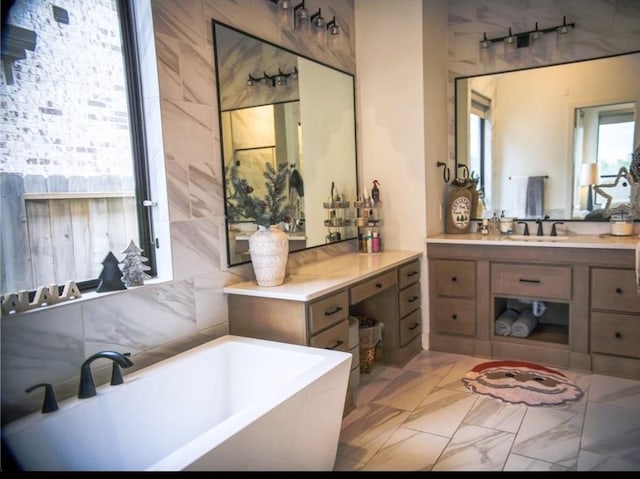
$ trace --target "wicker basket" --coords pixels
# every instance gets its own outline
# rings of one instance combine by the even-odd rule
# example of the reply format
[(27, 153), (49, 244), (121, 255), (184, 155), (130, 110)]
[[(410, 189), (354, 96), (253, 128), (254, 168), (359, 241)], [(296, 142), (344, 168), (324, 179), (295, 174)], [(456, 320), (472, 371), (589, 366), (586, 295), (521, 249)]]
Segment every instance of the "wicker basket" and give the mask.
[(376, 346), (368, 348), (360, 348), (360, 372), (367, 374), (371, 372), (375, 358)]

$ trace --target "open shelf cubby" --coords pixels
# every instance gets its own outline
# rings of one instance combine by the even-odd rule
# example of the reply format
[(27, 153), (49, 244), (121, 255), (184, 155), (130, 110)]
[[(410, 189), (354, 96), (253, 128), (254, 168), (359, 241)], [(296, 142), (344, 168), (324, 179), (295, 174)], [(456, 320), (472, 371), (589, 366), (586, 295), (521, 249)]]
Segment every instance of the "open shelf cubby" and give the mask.
[[(492, 327), (492, 336), (493, 340), (520, 341), (561, 345), (569, 345), (569, 303), (560, 303), (543, 300), (547, 308), (546, 312), (538, 319), (536, 328), (525, 338), (510, 336), (503, 336), (495, 334), (495, 327)], [(507, 308), (507, 303), (508, 299), (503, 297), (494, 297), (494, 323)]]

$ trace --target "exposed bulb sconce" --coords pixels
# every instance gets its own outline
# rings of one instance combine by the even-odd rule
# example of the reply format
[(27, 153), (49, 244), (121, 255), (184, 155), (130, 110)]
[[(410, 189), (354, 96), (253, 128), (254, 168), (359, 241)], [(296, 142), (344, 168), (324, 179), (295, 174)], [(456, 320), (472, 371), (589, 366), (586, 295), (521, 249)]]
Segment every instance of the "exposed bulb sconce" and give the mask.
[(318, 43), (330, 42), (335, 42), (338, 35), (340, 35), (340, 27), (336, 22), (335, 15), (328, 23), (322, 13), (321, 8), (318, 8), (317, 13), (311, 14), (305, 4), (305, 0), (294, 6), (291, 0), (268, 0), (272, 3), (277, 5), (278, 15), (283, 25), (290, 25), (293, 20), (293, 30), (301, 34), (313, 34), (317, 39)]
[(294, 7), (294, 30), (300, 33), (304, 34), (309, 33), (310, 29), (310, 19), (309, 10), (305, 6), (304, 0), (302, 2)]
[(277, 73), (273, 75), (269, 75), (267, 72), (263, 72), (262, 76), (256, 77), (249, 73), (246, 82), (247, 87), (273, 87), (281, 90), (289, 86), (289, 78), (296, 81), (298, 78), (298, 70), (296, 65), (293, 70), (288, 73), (279, 68)]
[(563, 17), (563, 24), (541, 29), (539, 29), (537, 21), (534, 30), (514, 34), (510, 27), (508, 35), (496, 38), (487, 38), (486, 32), (483, 33), (483, 37), (479, 44), (480, 53), (482, 58), (484, 50), (486, 55), (486, 51), (492, 48), (493, 43), (503, 42), (505, 51), (505, 58), (514, 55), (519, 49), (536, 45), (543, 37), (545, 33), (550, 33), (555, 32), (559, 38), (568, 33), (575, 28), (575, 23), (566, 23), (566, 17)]

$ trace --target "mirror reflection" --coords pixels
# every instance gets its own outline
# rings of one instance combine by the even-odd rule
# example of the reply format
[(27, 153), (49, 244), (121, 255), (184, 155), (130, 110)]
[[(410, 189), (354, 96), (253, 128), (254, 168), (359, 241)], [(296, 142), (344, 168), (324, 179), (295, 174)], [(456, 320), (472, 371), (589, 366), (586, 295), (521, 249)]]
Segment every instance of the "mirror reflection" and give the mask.
[[(640, 52), (560, 65), (456, 79), (456, 169), (460, 175), (468, 170), (476, 181), (482, 199), (473, 218), (489, 217), (494, 213), (525, 219), (549, 218), (555, 220), (597, 220), (607, 218), (603, 213), (605, 199), (597, 193), (596, 184), (613, 183), (621, 166), (629, 168), (635, 146), (640, 140), (640, 129), (637, 122), (640, 96)], [(610, 191), (614, 204), (629, 202), (630, 186), (623, 181)]]
[(266, 198), (268, 194), (264, 174), (269, 164), (279, 171), (285, 169), (284, 206), (289, 214), (278, 226), (289, 235), (290, 251), (312, 248), (332, 242), (350, 240), (357, 237), (357, 229), (352, 219), (355, 214), (355, 208), (346, 208), (340, 211), (342, 222), (327, 221), (336, 211), (325, 208), (329, 197), (338, 193), (341, 199), (353, 205), (357, 191), (355, 132), (354, 83), (353, 76), (298, 55), (218, 22), (213, 22), (223, 162), (228, 262), (229, 266), (249, 262), (248, 238), (258, 228), (254, 220), (243, 215), (234, 185), (243, 180), (256, 198)]

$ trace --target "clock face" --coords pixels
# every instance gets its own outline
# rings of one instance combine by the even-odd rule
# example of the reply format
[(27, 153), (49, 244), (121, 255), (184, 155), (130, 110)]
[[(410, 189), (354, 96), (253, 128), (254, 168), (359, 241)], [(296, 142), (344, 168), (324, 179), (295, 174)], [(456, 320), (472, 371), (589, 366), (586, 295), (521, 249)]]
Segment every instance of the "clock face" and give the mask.
[(458, 197), (452, 202), (451, 207), (450, 213), (452, 217), (452, 222), (454, 226), (460, 229), (466, 229), (468, 225), (470, 220), (471, 202), (468, 197)]

